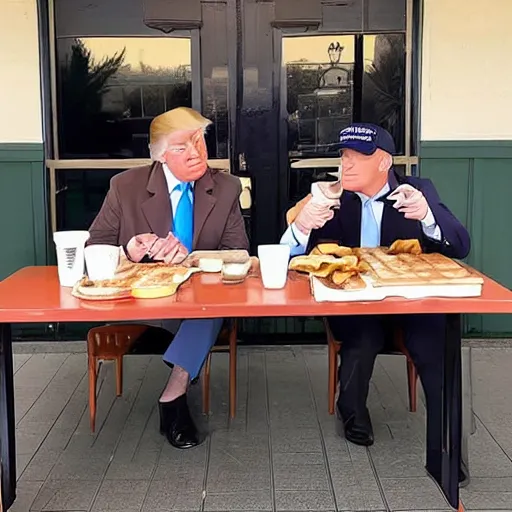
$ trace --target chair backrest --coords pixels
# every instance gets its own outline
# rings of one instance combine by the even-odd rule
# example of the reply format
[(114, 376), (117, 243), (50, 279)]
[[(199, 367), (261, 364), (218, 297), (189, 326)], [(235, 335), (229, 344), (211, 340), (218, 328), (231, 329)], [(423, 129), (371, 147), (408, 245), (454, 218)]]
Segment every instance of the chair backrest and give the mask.
[(148, 329), (148, 325), (132, 324), (117, 324), (97, 327), (90, 329), (87, 336), (89, 355), (93, 356), (110, 357), (114, 357), (124, 355), (140, 336)]

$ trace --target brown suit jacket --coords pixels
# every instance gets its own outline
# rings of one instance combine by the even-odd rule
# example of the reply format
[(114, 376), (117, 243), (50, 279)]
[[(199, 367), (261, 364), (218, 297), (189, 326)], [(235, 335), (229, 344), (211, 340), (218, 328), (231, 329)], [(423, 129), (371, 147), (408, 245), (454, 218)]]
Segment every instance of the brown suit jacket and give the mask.
[[(109, 190), (100, 211), (90, 227), (90, 237), (88, 244), (126, 245), (133, 236), (145, 233), (154, 233), (160, 237), (166, 237), (172, 229), (172, 214), (170, 197), (162, 165), (156, 162), (151, 165), (131, 169), (121, 173), (112, 178)], [(241, 185), (238, 178), (209, 168), (204, 176), (194, 184), (194, 227), (193, 250), (248, 249), (248, 241), (239, 204)]]

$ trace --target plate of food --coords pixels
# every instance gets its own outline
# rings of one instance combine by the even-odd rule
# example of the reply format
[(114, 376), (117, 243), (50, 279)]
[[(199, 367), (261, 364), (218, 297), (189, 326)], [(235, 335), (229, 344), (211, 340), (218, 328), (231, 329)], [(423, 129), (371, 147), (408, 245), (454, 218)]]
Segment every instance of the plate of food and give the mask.
[(340, 246), (336, 244), (321, 244), (314, 248), (309, 255), (292, 258), (289, 269), (309, 274), (313, 296), (318, 301), (356, 301), (381, 300), (387, 297), (398, 296), (411, 299), (431, 297), (472, 297), (481, 295), (483, 280), (480, 275), (461, 264), (439, 253), (423, 254), (419, 240), (397, 240), (389, 247), (365, 248), (352, 248)]
[(183, 263), (186, 266), (198, 268), (204, 272), (221, 272), (224, 264), (246, 264), (250, 259), (249, 253), (245, 250), (200, 250), (191, 252)]
[(158, 298), (173, 295), (178, 290), (179, 286), (187, 280), (196, 272), (200, 272), (200, 268), (192, 268), (181, 265), (171, 266), (162, 263), (146, 264), (129, 262), (121, 264), (113, 279), (93, 281), (86, 277), (81, 280), (73, 287), (72, 295), (80, 299), (96, 301), (117, 300), (132, 298)]

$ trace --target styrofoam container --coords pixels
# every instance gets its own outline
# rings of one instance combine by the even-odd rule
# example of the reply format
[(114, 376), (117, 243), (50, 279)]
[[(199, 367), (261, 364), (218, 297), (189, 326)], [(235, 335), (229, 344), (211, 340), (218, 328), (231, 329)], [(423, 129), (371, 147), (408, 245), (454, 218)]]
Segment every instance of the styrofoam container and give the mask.
[(333, 289), (326, 286), (318, 279), (312, 275), (311, 280), (311, 287), (314, 298), (317, 302), (379, 301), (389, 297), (401, 297), (409, 299), (417, 299), (431, 297), (473, 297), (480, 296), (482, 292), (482, 283), (469, 284), (425, 285), (390, 286), (376, 287), (372, 286), (371, 278), (365, 276), (361, 276), (368, 286), (362, 289), (352, 290)]

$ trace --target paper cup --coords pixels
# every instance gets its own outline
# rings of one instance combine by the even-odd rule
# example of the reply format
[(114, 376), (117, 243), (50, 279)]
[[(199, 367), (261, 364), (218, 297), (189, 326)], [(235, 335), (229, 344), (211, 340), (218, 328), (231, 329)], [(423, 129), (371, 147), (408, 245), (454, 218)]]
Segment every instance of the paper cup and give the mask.
[(262, 245), (258, 246), (258, 256), (260, 263), (260, 271), (264, 288), (273, 289), (279, 289), (284, 288), (287, 280), (289, 259), (290, 257), (290, 250), (289, 246), (282, 244), (272, 244), (268, 245)]
[(85, 253), (85, 260), (88, 278), (92, 280), (102, 280), (114, 278), (117, 267), (119, 263), (120, 253), (120, 249), (118, 246), (98, 244), (87, 246), (84, 251)]
[(59, 281), (61, 286), (68, 287), (72, 287), (84, 276), (84, 246), (90, 235), (88, 231), (62, 231), (54, 233), (53, 238), (55, 243), (56, 249)]

